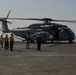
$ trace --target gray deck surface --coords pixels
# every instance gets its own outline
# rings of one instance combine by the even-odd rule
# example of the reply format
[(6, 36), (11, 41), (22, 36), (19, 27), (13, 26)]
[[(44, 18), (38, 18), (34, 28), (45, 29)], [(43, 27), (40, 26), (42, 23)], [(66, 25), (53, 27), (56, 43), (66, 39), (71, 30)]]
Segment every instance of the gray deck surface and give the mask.
[(37, 51), (36, 44), (37, 43), (32, 44), (34, 43), (30, 44), (30, 49), (26, 49), (25, 47), (25, 43), (15, 43), (14, 46), (14, 51), (6, 50), (2, 48), (0, 48), (0, 75), (76, 75), (76, 44), (42, 44), (42, 48), (41, 46), (42, 51)]

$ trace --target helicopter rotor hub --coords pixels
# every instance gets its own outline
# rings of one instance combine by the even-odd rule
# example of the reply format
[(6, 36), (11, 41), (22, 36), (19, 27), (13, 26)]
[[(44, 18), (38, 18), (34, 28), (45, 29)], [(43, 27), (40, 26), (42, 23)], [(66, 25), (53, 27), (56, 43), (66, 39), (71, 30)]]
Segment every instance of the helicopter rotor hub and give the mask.
[(49, 23), (53, 20), (52, 19), (48, 18), (43, 18), (44, 23)]

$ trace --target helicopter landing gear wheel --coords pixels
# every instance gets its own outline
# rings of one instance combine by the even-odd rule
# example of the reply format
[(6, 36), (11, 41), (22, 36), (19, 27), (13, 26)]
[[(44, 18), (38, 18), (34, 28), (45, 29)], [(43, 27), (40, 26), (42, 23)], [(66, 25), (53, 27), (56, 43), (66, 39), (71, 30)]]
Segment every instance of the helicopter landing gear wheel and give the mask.
[(69, 40), (69, 43), (73, 43), (73, 40)]
[(51, 43), (54, 43), (54, 40), (51, 40)]

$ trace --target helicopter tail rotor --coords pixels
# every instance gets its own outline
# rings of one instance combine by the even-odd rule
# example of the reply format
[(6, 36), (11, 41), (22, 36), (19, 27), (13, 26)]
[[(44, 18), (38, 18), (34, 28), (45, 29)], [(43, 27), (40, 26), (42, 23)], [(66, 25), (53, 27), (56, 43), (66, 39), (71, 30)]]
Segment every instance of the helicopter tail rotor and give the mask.
[(7, 20), (11, 11), (10, 12), (10, 9), (8, 13), (6, 18)]
[(3, 22), (9, 23), (12, 24), (12, 22), (8, 21), (7, 20), (9, 16), (10, 12), (11, 11), (9, 11), (6, 18), (0, 18), (0, 21)]

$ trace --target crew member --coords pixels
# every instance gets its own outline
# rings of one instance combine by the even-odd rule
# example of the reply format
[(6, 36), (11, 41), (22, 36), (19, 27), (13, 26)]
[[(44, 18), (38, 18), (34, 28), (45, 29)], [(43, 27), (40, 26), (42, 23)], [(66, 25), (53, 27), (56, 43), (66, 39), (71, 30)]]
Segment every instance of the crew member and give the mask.
[(37, 45), (37, 50), (40, 51), (41, 51), (41, 46), (42, 40), (41, 35), (38, 35), (36, 39)]
[(10, 50), (13, 51), (14, 39), (14, 37), (12, 33), (9, 38), (10, 44)]
[(0, 39), (1, 43), (1, 47), (3, 48), (3, 38), (2, 34)]
[(29, 49), (30, 42), (31, 38), (30, 39), (30, 34), (29, 32), (26, 36), (26, 49)]
[(4, 41), (5, 47), (3, 48), (8, 49), (9, 47), (9, 40), (8, 42), (9, 39), (7, 33), (4, 39)]

